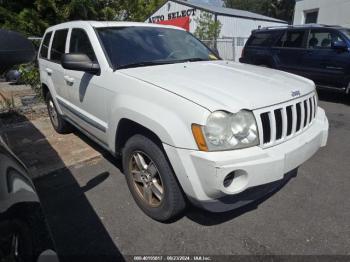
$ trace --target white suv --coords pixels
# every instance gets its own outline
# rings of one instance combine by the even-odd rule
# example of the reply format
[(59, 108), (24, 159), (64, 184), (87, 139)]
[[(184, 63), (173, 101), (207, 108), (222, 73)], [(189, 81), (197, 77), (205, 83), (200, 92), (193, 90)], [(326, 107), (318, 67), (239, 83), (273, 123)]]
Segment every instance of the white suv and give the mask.
[(53, 26), (46, 31), (38, 57), (43, 94), (46, 98), (49, 113), (54, 129), (60, 133), (67, 132), (71, 124), (116, 156), (121, 156), (129, 188), (137, 204), (150, 217), (162, 221), (174, 218), (185, 208), (187, 200), (210, 211), (223, 212), (251, 202), (269, 192), (308, 159), (321, 147), (326, 145), (328, 134), (328, 122), (324, 110), (318, 107), (314, 83), (301, 77), (283, 72), (221, 60), (218, 56), (190, 34), (176, 27), (137, 23), (78, 21)]

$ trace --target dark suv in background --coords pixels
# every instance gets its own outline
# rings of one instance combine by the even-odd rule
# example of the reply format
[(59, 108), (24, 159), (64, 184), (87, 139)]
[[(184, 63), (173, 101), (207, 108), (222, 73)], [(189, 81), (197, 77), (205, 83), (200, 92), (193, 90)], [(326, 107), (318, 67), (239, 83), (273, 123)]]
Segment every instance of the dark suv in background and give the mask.
[(264, 66), (286, 71), (306, 77), (314, 81), (319, 88), (333, 89), (344, 92), (349, 93), (350, 89), (350, 29), (336, 26), (314, 25), (306, 25), (302, 26), (270, 27), (253, 31), (244, 48), (240, 62), (245, 63)]

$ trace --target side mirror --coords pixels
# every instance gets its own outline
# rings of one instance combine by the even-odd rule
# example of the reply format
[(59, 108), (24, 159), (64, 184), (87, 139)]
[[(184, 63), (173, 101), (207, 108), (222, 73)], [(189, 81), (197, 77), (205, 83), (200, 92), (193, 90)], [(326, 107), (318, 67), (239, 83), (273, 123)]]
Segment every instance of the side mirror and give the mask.
[(73, 53), (69, 53), (67, 54), (63, 54), (61, 58), (61, 61), (62, 67), (69, 70), (82, 71), (92, 74), (99, 74), (100, 72), (100, 67), (98, 63), (94, 62), (92, 62), (90, 58), (85, 54)]
[(337, 50), (344, 51), (348, 50), (348, 48), (347, 44), (343, 41), (336, 41), (332, 43), (332, 48)]

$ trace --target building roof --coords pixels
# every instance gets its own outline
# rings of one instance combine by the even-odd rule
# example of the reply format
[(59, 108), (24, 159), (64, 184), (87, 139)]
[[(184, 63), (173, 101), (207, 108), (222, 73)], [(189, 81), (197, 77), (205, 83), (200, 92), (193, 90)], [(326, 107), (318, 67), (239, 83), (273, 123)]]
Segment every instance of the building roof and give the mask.
[(283, 23), (287, 24), (287, 22), (282, 20), (277, 19), (266, 16), (251, 12), (243, 10), (229, 8), (219, 7), (203, 4), (199, 4), (181, 0), (169, 0), (173, 2), (174, 2), (188, 6), (195, 8), (213, 13), (217, 15), (239, 17), (257, 20), (267, 21), (274, 22)]

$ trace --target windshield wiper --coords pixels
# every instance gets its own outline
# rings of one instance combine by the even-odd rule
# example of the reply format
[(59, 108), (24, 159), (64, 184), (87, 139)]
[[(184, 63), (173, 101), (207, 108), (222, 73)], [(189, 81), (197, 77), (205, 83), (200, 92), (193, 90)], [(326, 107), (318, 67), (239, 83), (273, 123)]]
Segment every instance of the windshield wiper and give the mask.
[(211, 61), (208, 59), (201, 58), (193, 57), (195, 58), (190, 58), (178, 60), (159, 61), (145, 61), (123, 65), (117, 67), (117, 70), (122, 69), (132, 68), (146, 66), (151, 66), (168, 64), (181, 63), (188, 62), (207, 61)]
[(151, 66), (167, 64), (173, 63), (173, 61), (144, 61), (142, 62), (133, 63), (129, 64), (123, 65), (117, 67), (117, 70), (120, 69), (132, 68), (146, 66)]
[(184, 61), (192, 62), (203, 61), (211, 61), (208, 59), (200, 58), (195, 57), (193, 58), (185, 59)]

